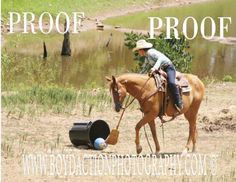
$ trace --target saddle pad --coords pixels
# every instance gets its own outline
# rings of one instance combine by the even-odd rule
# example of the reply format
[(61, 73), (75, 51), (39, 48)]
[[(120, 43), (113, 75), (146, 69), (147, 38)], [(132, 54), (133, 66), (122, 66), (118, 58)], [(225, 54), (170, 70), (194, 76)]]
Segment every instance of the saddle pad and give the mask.
[(187, 79), (183, 76), (180, 77), (174, 81), (177, 83), (175, 84), (181, 87), (188, 87), (189, 85), (189, 83)]
[(188, 87), (181, 87), (181, 92), (184, 93), (190, 92), (192, 89), (189, 85)]
[(190, 92), (192, 90), (187, 79), (180, 73), (176, 79), (176, 85), (180, 87), (178, 88), (181, 88), (181, 92), (183, 93)]

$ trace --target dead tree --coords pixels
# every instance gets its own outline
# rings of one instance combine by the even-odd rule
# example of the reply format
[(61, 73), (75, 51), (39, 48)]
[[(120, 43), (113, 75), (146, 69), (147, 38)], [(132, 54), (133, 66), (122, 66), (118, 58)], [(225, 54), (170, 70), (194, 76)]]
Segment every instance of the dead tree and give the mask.
[(46, 59), (47, 57), (47, 50), (45, 42), (43, 42), (43, 59)]
[[(62, 48), (61, 55), (64, 56), (71, 56), (70, 40), (69, 33), (69, 29), (68, 31), (64, 33), (64, 38)], [(65, 31), (66, 29), (67, 23), (65, 19), (64, 28)]]
[(112, 34), (111, 32), (108, 40), (106, 44), (106, 47), (108, 47), (112, 39)]

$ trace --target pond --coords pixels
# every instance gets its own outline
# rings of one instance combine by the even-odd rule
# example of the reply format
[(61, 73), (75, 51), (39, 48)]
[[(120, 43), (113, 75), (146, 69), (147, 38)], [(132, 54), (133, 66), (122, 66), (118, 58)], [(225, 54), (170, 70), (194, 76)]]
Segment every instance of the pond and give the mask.
[[(179, 25), (181, 25), (184, 19), (189, 16), (193, 16), (197, 21), (199, 25), (204, 17), (209, 16), (213, 18), (216, 22), (216, 27), (219, 27), (219, 22), (218, 17), (228, 16), (232, 18), (232, 23), (229, 27), (229, 32), (225, 34), (227, 38), (228, 37), (236, 37), (236, 20), (235, 22), (236, 14), (235, 8), (236, 6), (236, 0), (215, 0), (215, 1), (190, 5), (151, 10), (152, 11), (140, 12), (134, 13), (123, 16), (107, 19), (106, 23), (113, 25), (118, 25), (122, 27), (132, 28), (145, 30), (149, 30), (149, 22), (148, 17), (158, 17), (162, 18), (167, 16), (172, 17), (176, 17), (180, 20)], [(192, 72), (197, 75), (201, 77), (208, 76), (216, 77), (220, 79), (225, 75), (232, 75), (235, 80), (236, 68), (236, 44), (230, 45), (224, 44), (217, 42), (213, 42), (203, 39), (199, 34), (198, 37), (191, 41), (190, 42), (190, 51), (194, 57), (192, 67)], [(193, 31), (192, 26), (187, 28), (190, 32), (191, 36)], [(208, 35), (211, 29), (210, 24), (207, 27), (208, 31)], [(218, 37), (219, 33), (219, 29), (217, 29), (216, 34)], [(182, 25), (177, 28), (182, 30)]]
[[(18, 83), (21, 82), (26, 84), (30, 84), (44, 82), (50, 82), (61, 85), (70, 85), (77, 88), (91, 88), (106, 85), (106, 81), (105, 76), (117, 75), (118, 74), (130, 71), (134, 65), (134, 62), (132, 56), (132, 52), (124, 46), (124, 37), (123, 33), (114, 31), (102, 31), (93, 30), (70, 35), (72, 55), (70, 57), (66, 56), (60, 56), (61, 52), (63, 37), (63, 35), (57, 34), (43, 35), (45, 34), (38, 34), (34, 35), (30, 34), (25, 35), (23, 34), (19, 34), (7, 35), (6, 42), (3, 48), (3, 52), (9, 54), (13, 57), (15, 64), (10, 68), (7, 81), (11, 80)], [(48, 55), (47, 59), (42, 59), (43, 51), (43, 41), (45, 41), (47, 49)], [(108, 46), (106, 45), (110, 38), (111, 40)]]
[[(15, 62), (12, 67), (9, 68), (7, 77), (3, 78), (3, 82), (10, 82), (29, 84), (47, 82), (62, 85), (70, 85), (77, 88), (83, 88), (85, 87), (92, 88), (106, 85), (105, 76), (116, 75), (127, 72), (131, 72), (135, 65), (131, 50), (124, 46), (124, 33), (113, 30), (108, 30), (102, 31), (93, 30), (76, 34), (70, 35), (72, 53), (72, 57), (62, 57), (60, 54), (63, 39), (63, 35), (52, 33), (48, 35), (38, 34), (34, 35), (30, 34), (17, 34), (7, 35), (4, 37), (5, 41), (2, 52), (11, 55)], [(234, 9), (236, 0), (226, 0), (201, 4), (196, 4), (183, 7), (168, 8), (160, 10), (153, 10), (149, 12), (136, 13), (125, 16), (109, 19), (105, 22), (107, 23), (124, 27), (144, 29), (148, 30), (147, 26), (148, 22), (147, 17), (150, 16), (175, 16), (180, 19), (186, 16), (193, 16), (199, 20), (205, 16), (210, 16), (214, 17), (223, 16), (232, 16), (232, 24), (229, 32), (226, 36), (236, 37), (236, 27), (234, 19), (236, 16), (236, 12)], [(208, 41), (199, 37), (190, 42), (190, 51), (194, 57), (192, 67), (192, 72), (200, 77), (211, 76), (221, 79), (225, 75), (231, 75), (235, 80), (236, 68), (236, 45), (229, 45)], [(43, 41), (45, 41), (47, 47), (48, 55), (46, 60), (42, 59), (43, 51)], [(109, 40), (111, 40), (109, 46), (105, 46)]]

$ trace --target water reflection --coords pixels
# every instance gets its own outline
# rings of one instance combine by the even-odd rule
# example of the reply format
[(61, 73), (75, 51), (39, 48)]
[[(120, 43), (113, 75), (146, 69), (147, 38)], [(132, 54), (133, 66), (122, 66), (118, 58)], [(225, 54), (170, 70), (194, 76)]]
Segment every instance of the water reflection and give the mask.
[[(61, 34), (51, 34), (47, 35), (39, 34), (33, 35), (15, 34), (4, 37), (6, 40), (3, 50), (9, 54), (13, 54), (15, 62), (9, 71), (15, 79), (11, 79), (17, 83), (21, 83), (43, 82), (45, 81), (63, 85), (71, 85), (78, 88), (85, 87), (94, 87), (106, 85), (105, 76), (113, 75), (117, 75), (122, 73), (131, 71), (135, 64), (131, 50), (124, 46), (124, 34), (120, 32), (108, 30), (104, 31), (99, 31), (93, 30), (75, 35), (71, 35), (71, 41), (72, 57), (63, 57), (60, 55), (63, 38)], [(193, 55), (192, 72), (200, 77), (211, 76), (221, 79), (225, 75), (232, 75), (236, 80), (236, 45), (227, 45), (216, 42), (210, 42), (199, 37), (190, 42), (190, 51)], [(207, 15), (215, 18), (219, 16), (232, 16), (232, 22), (228, 36), (236, 37), (236, 26), (234, 18), (236, 18), (236, 13), (234, 5), (236, 2), (235, 0), (226, 0), (224, 1), (217, 1), (212, 3), (193, 5), (186, 7), (170, 8), (157, 11), (153, 11), (126, 16), (124, 19), (126, 23), (142, 28), (146, 26), (148, 16), (176, 16), (181, 19), (187, 16), (193, 16), (198, 20)], [(46, 43), (49, 57), (43, 63), (42, 55), (43, 53), (42, 44), (44, 40)], [(115, 22), (122, 22), (122, 17)], [(108, 41), (110, 41), (109, 46), (106, 46)], [(3, 79), (3, 82), (9, 81)]]
[[(111, 31), (107, 31), (99, 32), (94, 30), (94, 31), (85, 32), (78, 35), (71, 35), (71, 42), (72, 56), (70, 57), (60, 55), (62, 40), (61, 35), (52, 35), (52, 37), (45, 37), (45, 35), (37, 35), (36, 37), (31, 35), (23, 35), (19, 36), (13, 35), (7, 37), (8, 40), (5, 46), (6, 52), (15, 54), (15, 61), (22, 66), (24, 66), (24, 60), (29, 59), (34, 64), (36, 62), (44, 62), (44, 66), (36, 67), (32, 69), (32, 72), (26, 70), (24, 71), (15, 71), (14, 76), (15, 80), (28, 83), (28, 79), (35, 78), (35, 72), (44, 77), (37, 76), (36, 82), (45, 80), (62, 85), (71, 85), (78, 88), (87, 87), (106, 86), (105, 76), (116, 75), (126, 72), (130, 72), (134, 67), (135, 63), (133, 59), (132, 52), (124, 44), (124, 34), (120, 32), (112, 31), (113, 36), (108, 47), (105, 46), (110, 36)], [(198, 38), (190, 43), (190, 51), (194, 56), (192, 68), (192, 72), (201, 77), (208, 76), (213, 76), (221, 79), (224, 75), (229, 74), (234, 75), (236, 70), (236, 46), (223, 45), (216, 42), (211, 42)], [(42, 52), (42, 41), (45, 39), (49, 55), (46, 61), (41, 58)], [(12, 46), (12, 41), (14, 41), (15, 46)], [(41, 72), (45, 72), (45, 74), (40, 74)]]
[(215, 42), (210, 42), (199, 38), (190, 43), (191, 48), (190, 51), (194, 56), (192, 69), (193, 73), (194, 73), (201, 77), (209, 76), (216, 77), (220, 79), (225, 75), (230, 75), (234, 76), (235, 75), (236, 67), (236, 45), (226, 45)]
[[(70, 57), (60, 55), (62, 43), (62, 36), (58, 34), (52, 34), (51, 36), (39, 34), (35, 35), (8, 35), (6, 44), (4, 45), (5, 49), (8, 54), (15, 54), (14, 58), (16, 63), (24, 67), (24, 62), (21, 60), (26, 60), (39, 63), (40, 62), (44, 63), (44, 66), (36, 67), (38, 64), (33, 64), (34, 68), (29, 70), (19, 71), (15, 70), (14, 74), (15, 80), (28, 83), (27, 81), (34, 73), (33, 69), (38, 71), (36, 72), (50, 72), (55, 76), (51, 77), (47, 73), (43, 79), (44, 80), (48, 80), (53, 79), (52, 82), (63, 85), (72, 85), (77, 88), (84, 87), (104, 86), (106, 83), (105, 76), (115, 75), (129, 71), (133, 68), (134, 64), (132, 53), (128, 48), (124, 46), (124, 37), (123, 33), (111, 31), (98, 31), (94, 30), (92, 31), (84, 32), (78, 35), (71, 35), (71, 42), (72, 56)], [(47, 46), (48, 54), (46, 61), (41, 59), (42, 51), (42, 42), (45, 41)], [(106, 46), (112, 32), (113, 35), (108, 46)]]

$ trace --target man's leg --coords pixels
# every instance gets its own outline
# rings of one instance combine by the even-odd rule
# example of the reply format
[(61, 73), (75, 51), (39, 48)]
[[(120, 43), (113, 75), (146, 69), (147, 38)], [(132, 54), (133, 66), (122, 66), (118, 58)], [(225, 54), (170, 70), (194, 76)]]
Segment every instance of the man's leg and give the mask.
[(166, 71), (168, 78), (167, 76), (168, 81), (168, 85), (170, 89), (174, 99), (175, 106), (178, 111), (181, 111), (183, 109), (183, 105), (182, 100), (180, 96), (179, 90), (176, 85), (175, 82), (176, 72), (174, 66), (173, 67), (172, 65), (167, 67)]

